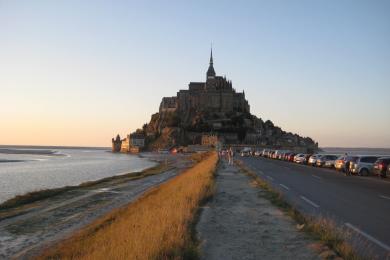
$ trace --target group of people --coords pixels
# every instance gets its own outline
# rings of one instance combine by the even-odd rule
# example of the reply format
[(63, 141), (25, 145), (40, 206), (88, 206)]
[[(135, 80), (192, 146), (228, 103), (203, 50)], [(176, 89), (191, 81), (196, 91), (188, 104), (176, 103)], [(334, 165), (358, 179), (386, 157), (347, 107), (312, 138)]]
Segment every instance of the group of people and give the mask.
[(219, 157), (222, 158), (226, 158), (228, 162), (228, 165), (233, 165), (234, 163), (234, 152), (231, 146), (229, 149), (225, 150), (220, 150), (219, 153)]

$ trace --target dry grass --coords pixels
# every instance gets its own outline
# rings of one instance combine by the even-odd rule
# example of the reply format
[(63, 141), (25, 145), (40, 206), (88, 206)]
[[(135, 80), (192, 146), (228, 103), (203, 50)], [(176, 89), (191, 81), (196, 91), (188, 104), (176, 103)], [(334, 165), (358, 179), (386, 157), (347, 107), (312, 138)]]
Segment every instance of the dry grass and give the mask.
[(256, 185), (265, 191), (265, 197), (273, 204), (280, 208), (285, 213), (291, 217), (297, 222), (297, 226), (301, 230), (309, 234), (323, 243), (326, 247), (321, 250), (328, 250), (325, 248), (330, 248), (339, 256), (347, 260), (357, 260), (362, 259), (353, 249), (350, 244), (346, 241), (350, 234), (345, 230), (338, 227), (335, 222), (330, 219), (317, 217), (319, 218), (309, 217), (304, 215), (286, 201), (283, 197), (282, 193), (274, 189), (266, 182), (257, 176), (254, 172), (244, 165), (241, 161), (237, 161), (236, 163), (244, 173), (253, 178)]
[(196, 244), (192, 238), (191, 229), (199, 204), (213, 193), (213, 179), (218, 157), (216, 153), (210, 153), (197, 164), (172, 180), (153, 189), (136, 201), (123, 208), (116, 210), (88, 226), (52, 248), (45, 251), (38, 259), (184, 259), (197, 258)]

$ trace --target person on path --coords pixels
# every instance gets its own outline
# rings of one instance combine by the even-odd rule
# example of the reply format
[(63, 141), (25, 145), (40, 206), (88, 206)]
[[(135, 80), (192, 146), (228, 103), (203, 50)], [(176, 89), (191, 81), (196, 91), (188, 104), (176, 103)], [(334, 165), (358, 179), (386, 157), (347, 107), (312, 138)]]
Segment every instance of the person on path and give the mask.
[(234, 157), (233, 153), (233, 149), (230, 147), (228, 151), (228, 156), (229, 160), (228, 164), (231, 165), (233, 165), (233, 155)]
[(350, 161), (351, 159), (349, 158), (347, 153), (345, 153), (345, 164), (344, 168), (345, 166), (344, 171), (346, 176), (351, 175), (350, 172), (350, 165), (351, 161)]

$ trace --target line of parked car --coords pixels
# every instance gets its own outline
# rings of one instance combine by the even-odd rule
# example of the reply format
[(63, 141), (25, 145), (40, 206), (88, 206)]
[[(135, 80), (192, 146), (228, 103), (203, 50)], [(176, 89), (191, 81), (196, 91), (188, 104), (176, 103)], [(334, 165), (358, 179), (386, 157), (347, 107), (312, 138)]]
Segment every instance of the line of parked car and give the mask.
[(240, 153), (241, 156), (255, 156), (288, 161), (300, 164), (304, 164), (316, 167), (332, 168), (345, 173), (350, 174), (364, 176), (375, 175), (384, 178), (390, 175), (390, 156), (355, 155), (347, 155), (323, 154), (319, 153), (313, 154), (296, 153), (285, 150), (281, 150), (265, 149), (261, 151), (259, 150), (254, 151), (249, 148), (244, 148)]

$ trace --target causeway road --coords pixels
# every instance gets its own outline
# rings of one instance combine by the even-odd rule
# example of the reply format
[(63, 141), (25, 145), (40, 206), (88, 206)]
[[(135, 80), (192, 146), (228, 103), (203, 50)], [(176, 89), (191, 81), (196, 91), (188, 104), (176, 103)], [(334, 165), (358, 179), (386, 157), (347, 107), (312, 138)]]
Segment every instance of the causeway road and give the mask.
[(262, 179), (281, 192), (288, 202), (307, 215), (329, 218), (351, 234), (351, 242), (362, 255), (372, 259), (390, 259), (390, 182), (372, 177), (348, 176), (334, 170), (314, 167), (259, 157), (238, 157), (242, 161)]

